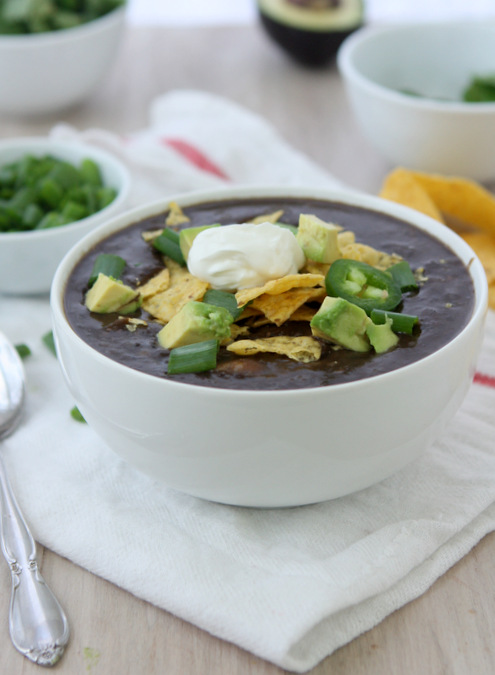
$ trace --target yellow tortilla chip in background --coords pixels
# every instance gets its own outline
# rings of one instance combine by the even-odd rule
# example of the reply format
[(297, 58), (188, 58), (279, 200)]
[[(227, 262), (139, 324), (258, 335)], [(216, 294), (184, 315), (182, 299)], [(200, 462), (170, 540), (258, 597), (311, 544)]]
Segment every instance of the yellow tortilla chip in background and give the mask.
[(287, 336), (277, 336), (275, 337), (261, 338), (253, 340), (239, 340), (229, 345), (227, 350), (242, 356), (247, 356), (254, 355), (258, 353), (273, 353), (286, 356), (293, 360), (306, 363), (318, 360), (321, 356), (321, 345), (316, 339), (306, 336), (293, 337)]
[(253, 300), (251, 307), (260, 310), (265, 316), (271, 322), (279, 326), (291, 318), (292, 314), (302, 305), (311, 300), (319, 299), (322, 300), (326, 293), (323, 288), (296, 288), (277, 295), (264, 294)]
[(416, 172), (412, 172), (412, 176), (427, 193), (441, 213), (451, 216), (468, 224), (473, 225), (495, 237), (495, 196), (476, 182), (467, 179), (456, 177), (446, 177), (438, 175)]
[(444, 221), (438, 206), (425, 189), (425, 188), (416, 178), (414, 173), (403, 168), (397, 168), (386, 177), (379, 194), (379, 197), (407, 206), (425, 214), (443, 223)]
[(188, 272), (187, 268), (181, 266), (168, 258), (166, 260), (170, 275), (170, 283), (167, 289), (143, 300), (143, 308), (158, 320), (164, 323), (168, 323), (175, 314), (190, 300), (201, 300), (209, 287), (208, 283), (200, 280)]
[(380, 197), (404, 204), (440, 221), (456, 230), (474, 250), (480, 259), (487, 275), (489, 286), (489, 305), (495, 309), (494, 273), (495, 263), (495, 195), (474, 181), (460, 177), (439, 175), (397, 168), (386, 177), (380, 193)]
[(297, 288), (312, 287), (324, 284), (324, 275), (320, 274), (305, 273), (301, 274), (295, 274), (287, 275), (283, 277), (266, 282), (263, 286), (244, 289), (237, 292), (235, 295), (239, 307), (253, 300), (263, 294), (278, 295), (287, 291), (293, 288)]
[(145, 283), (137, 289), (142, 297), (144, 299), (145, 299), (165, 290), (170, 286), (170, 272), (168, 268), (163, 268), (159, 273), (152, 277)]
[(483, 232), (471, 232), (461, 234), (462, 237), (475, 252), (479, 258), (485, 270), (489, 284), (495, 284), (495, 237), (492, 237)]

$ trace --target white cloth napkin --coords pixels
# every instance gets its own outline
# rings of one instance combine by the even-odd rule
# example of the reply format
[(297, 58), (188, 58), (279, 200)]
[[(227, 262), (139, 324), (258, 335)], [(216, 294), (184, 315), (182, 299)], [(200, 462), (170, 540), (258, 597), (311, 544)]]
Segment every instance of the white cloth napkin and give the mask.
[[(377, 624), (388, 614), (419, 595), (495, 526), (495, 313), (490, 313), (477, 377), (447, 433), (424, 456), (384, 482), (353, 495), (325, 503), (289, 509), (256, 510), (209, 503), (171, 490), (132, 469), (103, 444), (88, 426), (74, 421), (69, 413), (73, 404), (55, 358), (42, 343), (41, 336), (51, 328), (48, 298), (0, 298), (0, 328), (15, 343), (28, 343), (33, 353), (25, 362), (28, 396), (23, 425), (2, 444), (16, 494), (39, 542), (96, 574), (214, 634), (288, 670), (304, 673), (340, 646)], [(123, 139), (99, 130), (80, 131), (58, 126), (53, 134), (76, 137), (108, 148), (127, 161), (135, 179), (132, 202), (209, 185), (246, 182), (335, 184), (335, 180), (292, 149), (263, 120), (229, 102), (200, 92), (172, 92), (153, 104), (149, 128)]]

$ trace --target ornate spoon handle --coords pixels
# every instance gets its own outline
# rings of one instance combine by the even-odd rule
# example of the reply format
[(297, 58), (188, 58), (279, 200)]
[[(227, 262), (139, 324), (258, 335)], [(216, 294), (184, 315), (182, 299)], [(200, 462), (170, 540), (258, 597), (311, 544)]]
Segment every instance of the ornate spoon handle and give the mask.
[(39, 572), (36, 556), (36, 544), (20, 511), (7, 476), (2, 458), (0, 456), (0, 484), (1, 546), (3, 554), (11, 569), (12, 581), (12, 593), (10, 606), (9, 623), (10, 634), (14, 646), (31, 661), (43, 666), (53, 666), (61, 657), (69, 638), (69, 625), (64, 611)]

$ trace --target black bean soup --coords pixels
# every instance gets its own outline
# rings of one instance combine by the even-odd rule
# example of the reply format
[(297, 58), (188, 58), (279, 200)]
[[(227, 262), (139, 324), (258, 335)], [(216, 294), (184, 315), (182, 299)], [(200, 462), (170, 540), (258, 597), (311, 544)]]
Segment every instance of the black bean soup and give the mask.
[[(201, 386), (250, 390), (275, 390), (317, 387), (348, 382), (381, 374), (404, 366), (425, 357), (449, 342), (468, 323), (474, 304), (474, 289), (467, 269), (452, 251), (433, 237), (398, 219), (375, 211), (333, 202), (295, 199), (240, 200), (205, 203), (183, 209), (190, 220), (185, 226), (197, 226), (215, 223), (228, 224), (246, 222), (259, 215), (283, 209), (282, 222), (297, 225), (300, 213), (312, 213), (324, 220), (336, 223), (356, 234), (356, 241), (402, 256), (414, 270), (423, 269), (425, 278), (418, 292), (406, 293), (397, 311), (419, 316), (420, 323), (412, 336), (401, 335), (398, 347), (382, 354), (353, 352), (345, 349), (336, 350), (324, 342), (321, 360), (309, 363), (300, 363), (286, 357), (270, 354), (240, 357), (223, 349), (219, 352), (217, 368), (206, 373), (167, 375), (168, 351), (157, 344), (156, 335), (162, 326), (141, 309), (134, 315), (150, 321), (147, 326), (138, 326), (134, 332), (129, 331), (116, 314), (101, 315), (90, 313), (84, 305), (84, 297), (95, 258), (101, 253), (114, 253), (125, 259), (128, 264), (121, 280), (132, 286), (143, 283), (163, 267), (161, 256), (142, 238), (142, 233), (164, 227), (164, 214), (155, 216), (134, 224), (102, 241), (78, 263), (69, 279), (65, 295), (65, 311), (69, 322), (75, 332), (92, 347), (117, 362), (155, 376)], [(273, 325), (256, 328), (249, 337), (266, 337), (281, 334), (312, 335), (308, 322), (287, 322), (279, 328)]]

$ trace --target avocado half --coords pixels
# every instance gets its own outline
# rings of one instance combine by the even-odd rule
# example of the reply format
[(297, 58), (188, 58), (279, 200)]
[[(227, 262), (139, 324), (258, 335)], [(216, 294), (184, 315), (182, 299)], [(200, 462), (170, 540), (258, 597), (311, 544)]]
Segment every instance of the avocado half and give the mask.
[(301, 63), (311, 66), (322, 66), (333, 58), (344, 39), (363, 24), (363, 0), (258, 0), (258, 9), (262, 25), (273, 40), (277, 43), (292, 57)]

